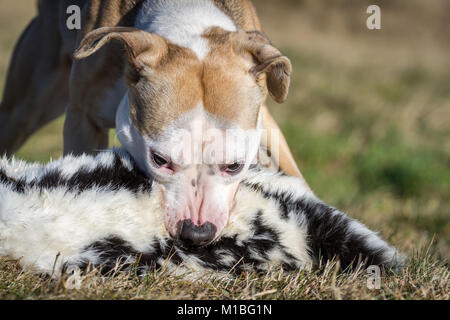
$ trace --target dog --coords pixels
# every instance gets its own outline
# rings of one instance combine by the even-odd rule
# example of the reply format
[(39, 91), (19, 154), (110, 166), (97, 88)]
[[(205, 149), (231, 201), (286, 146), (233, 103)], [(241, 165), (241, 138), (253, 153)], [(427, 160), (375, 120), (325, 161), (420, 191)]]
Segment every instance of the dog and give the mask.
[(89, 267), (95, 267), (106, 273), (112, 270), (135, 268), (139, 275), (160, 268), (179, 274), (203, 274), (210, 271), (219, 275), (253, 270), (260, 271), (281, 267), (285, 270), (307, 270), (336, 258), (340, 263), (341, 271), (366, 265), (379, 265), (396, 270), (405, 265), (405, 257), (358, 221), (320, 201), (300, 179), (253, 166), (246, 173), (238, 188), (229, 222), (218, 238), (208, 245), (197, 246), (172, 238), (164, 226), (163, 185), (145, 175), (126, 150), (117, 149), (112, 152), (103, 152), (95, 156), (68, 156), (45, 165), (29, 164), (19, 160), (0, 159), (0, 254), (19, 260), (22, 266), (37, 272), (55, 276), (74, 267), (84, 270)]
[[(227, 223), (236, 192), (240, 182), (261, 149), (266, 149), (282, 171), (289, 175), (302, 177), (287, 144), (265, 104), (267, 94), (281, 104), (287, 97), (292, 67), (290, 61), (263, 35), (255, 9), (249, 0), (40, 0), (38, 14), (21, 36), (13, 56), (0, 109), (0, 149), (10, 156), (34, 132), (46, 123), (65, 112), (64, 135), (64, 154), (93, 153), (108, 147), (108, 130), (115, 127), (120, 144), (131, 154), (141, 170), (164, 185), (165, 225), (171, 235), (199, 245), (210, 243), (221, 233)], [(68, 5), (77, 5), (81, 10), (81, 30), (68, 30), (66, 23)]]

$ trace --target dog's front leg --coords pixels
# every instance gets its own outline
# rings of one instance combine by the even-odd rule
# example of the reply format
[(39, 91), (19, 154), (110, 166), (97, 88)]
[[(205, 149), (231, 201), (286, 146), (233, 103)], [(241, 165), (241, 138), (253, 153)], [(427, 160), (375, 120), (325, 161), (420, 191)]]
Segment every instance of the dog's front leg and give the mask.
[[(309, 186), (308, 185), (302, 175), (296, 163), (284, 136), (277, 124), (271, 115), (265, 103), (262, 107), (262, 122), (265, 132), (262, 136), (261, 145), (267, 148), (270, 152), (272, 156), (278, 155), (278, 159), (274, 159), (278, 164), (280, 168), (284, 172), (289, 175), (298, 177), (304, 181), (305, 185)], [(272, 139), (273, 134), (278, 134), (279, 139)], [(278, 145), (274, 145), (274, 141), (278, 141)]]

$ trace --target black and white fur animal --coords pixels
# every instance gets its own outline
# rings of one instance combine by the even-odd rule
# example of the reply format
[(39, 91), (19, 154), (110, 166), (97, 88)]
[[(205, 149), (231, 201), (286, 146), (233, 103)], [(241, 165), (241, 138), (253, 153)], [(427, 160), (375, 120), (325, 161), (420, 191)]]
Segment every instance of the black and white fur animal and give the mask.
[(45, 165), (31, 164), (17, 160), (3, 158), (0, 162), (0, 253), (19, 260), (23, 267), (42, 273), (57, 273), (67, 267), (74, 266), (83, 268), (89, 265), (100, 266), (103, 272), (115, 268), (118, 258), (125, 265), (134, 263), (142, 273), (149, 269), (164, 266), (173, 270), (186, 270), (201, 272), (209, 270), (220, 271), (264, 270), (274, 266), (282, 266), (287, 269), (309, 269), (320, 260), (324, 262), (335, 257), (340, 260), (341, 268), (355, 266), (358, 261), (391, 267), (401, 266), (404, 261), (403, 256), (359, 222), (320, 201), (299, 179), (256, 168), (250, 170), (237, 192), (236, 201), (227, 226), (219, 238), (210, 245), (202, 247), (184, 247), (169, 236), (164, 225), (161, 204), (161, 187), (138, 170), (130, 156), (123, 150), (117, 149), (110, 152), (103, 152), (96, 156), (65, 157)]

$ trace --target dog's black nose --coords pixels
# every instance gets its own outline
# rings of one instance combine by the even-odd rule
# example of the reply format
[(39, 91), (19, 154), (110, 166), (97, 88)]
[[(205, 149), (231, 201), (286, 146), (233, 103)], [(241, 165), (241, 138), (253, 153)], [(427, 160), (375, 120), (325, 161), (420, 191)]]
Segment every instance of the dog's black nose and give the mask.
[(209, 222), (205, 222), (205, 223), (199, 226), (194, 225), (192, 221), (188, 219), (182, 221), (179, 235), (179, 239), (183, 242), (184, 245), (189, 246), (199, 246), (206, 245), (214, 239), (215, 234), (217, 230), (216, 226)]

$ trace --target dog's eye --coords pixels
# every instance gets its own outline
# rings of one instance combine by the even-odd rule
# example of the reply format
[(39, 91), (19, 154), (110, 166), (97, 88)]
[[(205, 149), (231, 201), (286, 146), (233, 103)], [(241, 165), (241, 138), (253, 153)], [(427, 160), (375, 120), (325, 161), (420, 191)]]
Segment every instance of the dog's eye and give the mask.
[(151, 156), (154, 163), (157, 167), (161, 167), (169, 164), (169, 162), (164, 158), (158, 154), (152, 151)]
[(222, 165), (221, 168), (220, 166), (221, 171), (225, 172), (230, 175), (235, 175), (242, 171), (242, 168), (243, 170), (245, 164), (244, 163), (236, 162), (235, 163)]

